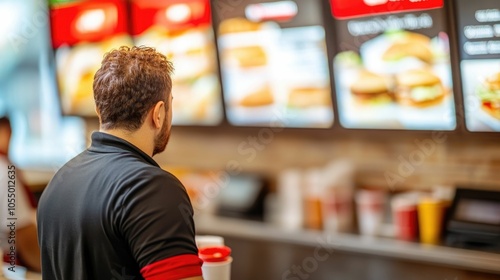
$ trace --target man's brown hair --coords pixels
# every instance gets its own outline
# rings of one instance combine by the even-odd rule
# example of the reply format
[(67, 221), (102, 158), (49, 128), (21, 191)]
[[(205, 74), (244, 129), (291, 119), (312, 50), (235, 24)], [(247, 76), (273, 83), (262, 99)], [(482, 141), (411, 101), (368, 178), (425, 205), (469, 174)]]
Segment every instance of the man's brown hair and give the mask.
[(173, 65), (164, 55), (149, 47), (129, 47), (124, 46), (105, 54), (101, 67), (94, 76), (93, 89), (97, 112), (100, 116), (102, 129), (114, 129), (118, 128), (133, 131), (137, 130), (142, 125), (149, 110), (159, 101), (165, 101), (168, 111), (167, 100), (171, 95), (172, 83), (171, 76), (173, 72)]

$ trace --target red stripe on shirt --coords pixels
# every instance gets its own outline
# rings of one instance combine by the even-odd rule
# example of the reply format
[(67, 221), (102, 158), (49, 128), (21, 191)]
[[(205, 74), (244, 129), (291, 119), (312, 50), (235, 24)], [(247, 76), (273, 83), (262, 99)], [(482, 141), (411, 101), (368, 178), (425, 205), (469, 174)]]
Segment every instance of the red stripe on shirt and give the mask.
[(197, 255), (187, 254), (183, 254), (185, 255), (180, 255), (161, 260), (143, 267), (140, 271), (143, 277), (147, 280), (178, 280), (180, 279), (198, 276), (202, 276), (201, 266), (203, 262)]

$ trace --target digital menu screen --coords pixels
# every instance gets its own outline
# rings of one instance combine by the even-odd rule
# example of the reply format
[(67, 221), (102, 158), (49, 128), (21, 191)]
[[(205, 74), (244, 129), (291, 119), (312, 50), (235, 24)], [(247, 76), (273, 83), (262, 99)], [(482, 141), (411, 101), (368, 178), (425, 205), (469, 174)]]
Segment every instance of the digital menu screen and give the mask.
[(337, 50), (333, 63), (340, 123), (346, 128), (427, 130), (454, 130), (456, 126), (455, 110), (450, 61), (449, 40), (446, 25), (446, 19), (443, 0), (416, 1), (408, 0), (331, 0), (331, 9), (335, 22)]
[(455, 0), (457, 19), (457, 28), (459, 43), (461, 78), (466, 122), (466, 126), (469, 131), (500, 131), (500, 3), (496, 0), (477, 0), (473, 1), (461, 0)]
[(145, 45), (154, 47), (169, 58), (173, 62), (175, 70), (173, 77), (173, 124), (182, 125), (217, 125), (222, 121), (223, 113), (218, 75), (217, 62), (213, 30), (211, 24), (210, 7), (209, 0), (132, 0), (131, 5), (131, 13), (132, 33), (135, 45)]
[(231, 125), (255, 126), (318, 127), (330, 127), (333, 123), (333, 114), (328, 63), (326, 52), (325, 33), (322, 20), (321, 4), (320, 0), (292, 0), (278, 1), (256, 0), (241, 0), (236, 6), (232, 0), (221, 0), (214, 3), (214, 15), (221, 69), (226, 115)]
[(132, 42), (128, 34), (126, 2), (122, 0), (60, 1), (52, 0), (50, 8), (52, 42), (55, 52), (57, 73), (63, 113), (68, 115), (89, 116), (96, 116), (92, 88), (94, 73), (99, 69), (104, 54), (110, 50), (125, 45), (131, 46)]

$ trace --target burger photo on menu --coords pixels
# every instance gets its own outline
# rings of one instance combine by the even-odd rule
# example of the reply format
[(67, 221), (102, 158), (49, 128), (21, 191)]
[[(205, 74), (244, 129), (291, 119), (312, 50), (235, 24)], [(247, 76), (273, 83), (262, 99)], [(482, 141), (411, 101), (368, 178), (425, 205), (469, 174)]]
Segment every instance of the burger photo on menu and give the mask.
[(394, 101), (394, 81), (390, 76), (386, 75), (377, 74), (369, 71), (362, 70), (359, 74), (357, 79), (352, 82), (350, 86), (350, 91), (356, 102), (360, 104), (375, 105), (386, 104), (390, 103)]
[(478, 86), (477, 91), (477, 95), (481, 103), (481, 109), (488, 113), (489, 115), (498, 120), (500, 120), (500, 71), (485, 78), (483, 82)]
[(400, 30), (385, 33), (363, 43), (359, 49), (359, 54), (348, 51), (337, 55), (334, 62), (335, 69), (341, 69), (336, 74), (339, 100), (344, 110), (351, 112), (344, 115), (345, 122), (353, 126), (361, 126), (366, 125), (399, 129), (410, 128), (418, 129), (414, 120), (431, 122), (445, 117), (452, 106), (453, 99), (450, 93), (452, 85), (447, 51), (447, 38), (443, 33), (437, 38), (431, 38), (426, 35)]
[(406, 70), (433, 67), (435, 68), (441, 65), (445, 67), (449, 65), (449, 55), (448, 36), (443, 32), (432, 38), (422, 34), (401, 30), (388, 31), (362, 44), (360, 48), (360, 54), (363, 58), (364, 65), (370, 70), (382, 73), (395, 74)]
[(471, 59), (463, 60), (460, 65), (461, 69), (462, 79), (461, 79), (464, 97), (465, 113), (467, 129), (471, 131), (500, 131), (500, 59)]
[[(333, 14), (336, 19), (337, 41), (341, 42), (339, 51), (334, 57), (333, 64), (337, 98), (341, 125), (347, 128), (368, 128), (434, 130), (450, 130), (455, 128), (455, 120), (449, 117), (454, 115), (454, 100), (453, 96), (450, 60), (449, 41), (441, 8), (442, 1), (431, 1), (438, 3), (434, 8), (421, 10), (415, 9), (409, 1), (401, 5), (412, 11), (387, 15), (391, 8), (383, 3), (373, 5), (381, 10), (378, 13), (367, 5), (366, 14), (360, 16), (361, 10), (354, 9), (354, 4), (361, 1), (353, 0), (353, 4), (344, 0), (342, 6), (337, 2), (332, 1)], [(353, 6), (348, 15), (344, 8)]]
[(382, 59), (385, 61), (397, 61), (406, 58), (412, 57), (420, 60), (425, 63), (430, 63), (434, 60), (434, 56), (430, 44), (430, 38), (424, 35), (419, 34), (411, 32), (404, 31), (402, 32), (395, 32), (389, 33), (385, 35), (390, 43), (390, 46), (383, 52)]
[(408, 70), (397, 75), (397, 80), (396, 99), (399, 104), (423, 108), (429, 106), (433, 106), (442, 102), (446, 95), (446, 91), (442, 83), (440, 78), (429, 70), (421, 69), (417, 69), (413, 70)]

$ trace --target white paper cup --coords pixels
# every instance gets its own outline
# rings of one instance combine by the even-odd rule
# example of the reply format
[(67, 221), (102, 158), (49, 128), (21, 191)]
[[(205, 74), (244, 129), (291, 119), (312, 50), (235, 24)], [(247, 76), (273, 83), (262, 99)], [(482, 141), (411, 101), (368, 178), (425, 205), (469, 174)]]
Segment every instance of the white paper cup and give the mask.
[(202, 272), (204, 280), (230, 280), (231, 278), (231, 264), (233, 260), (232, 257), (228, 257), (225, 261), (217, 262), (207, 262), (205, 261), (202, 266)]
[(356, 193), (356, 200), (358, 215), (358, 223), (360, 232), (362, 235), (366, 235), (373, 236), (377, 235), (381, 225), (382, 225), (384, 214), (384, 207), (386, 200), (385, 194), (381, 191), (361, 190)]

